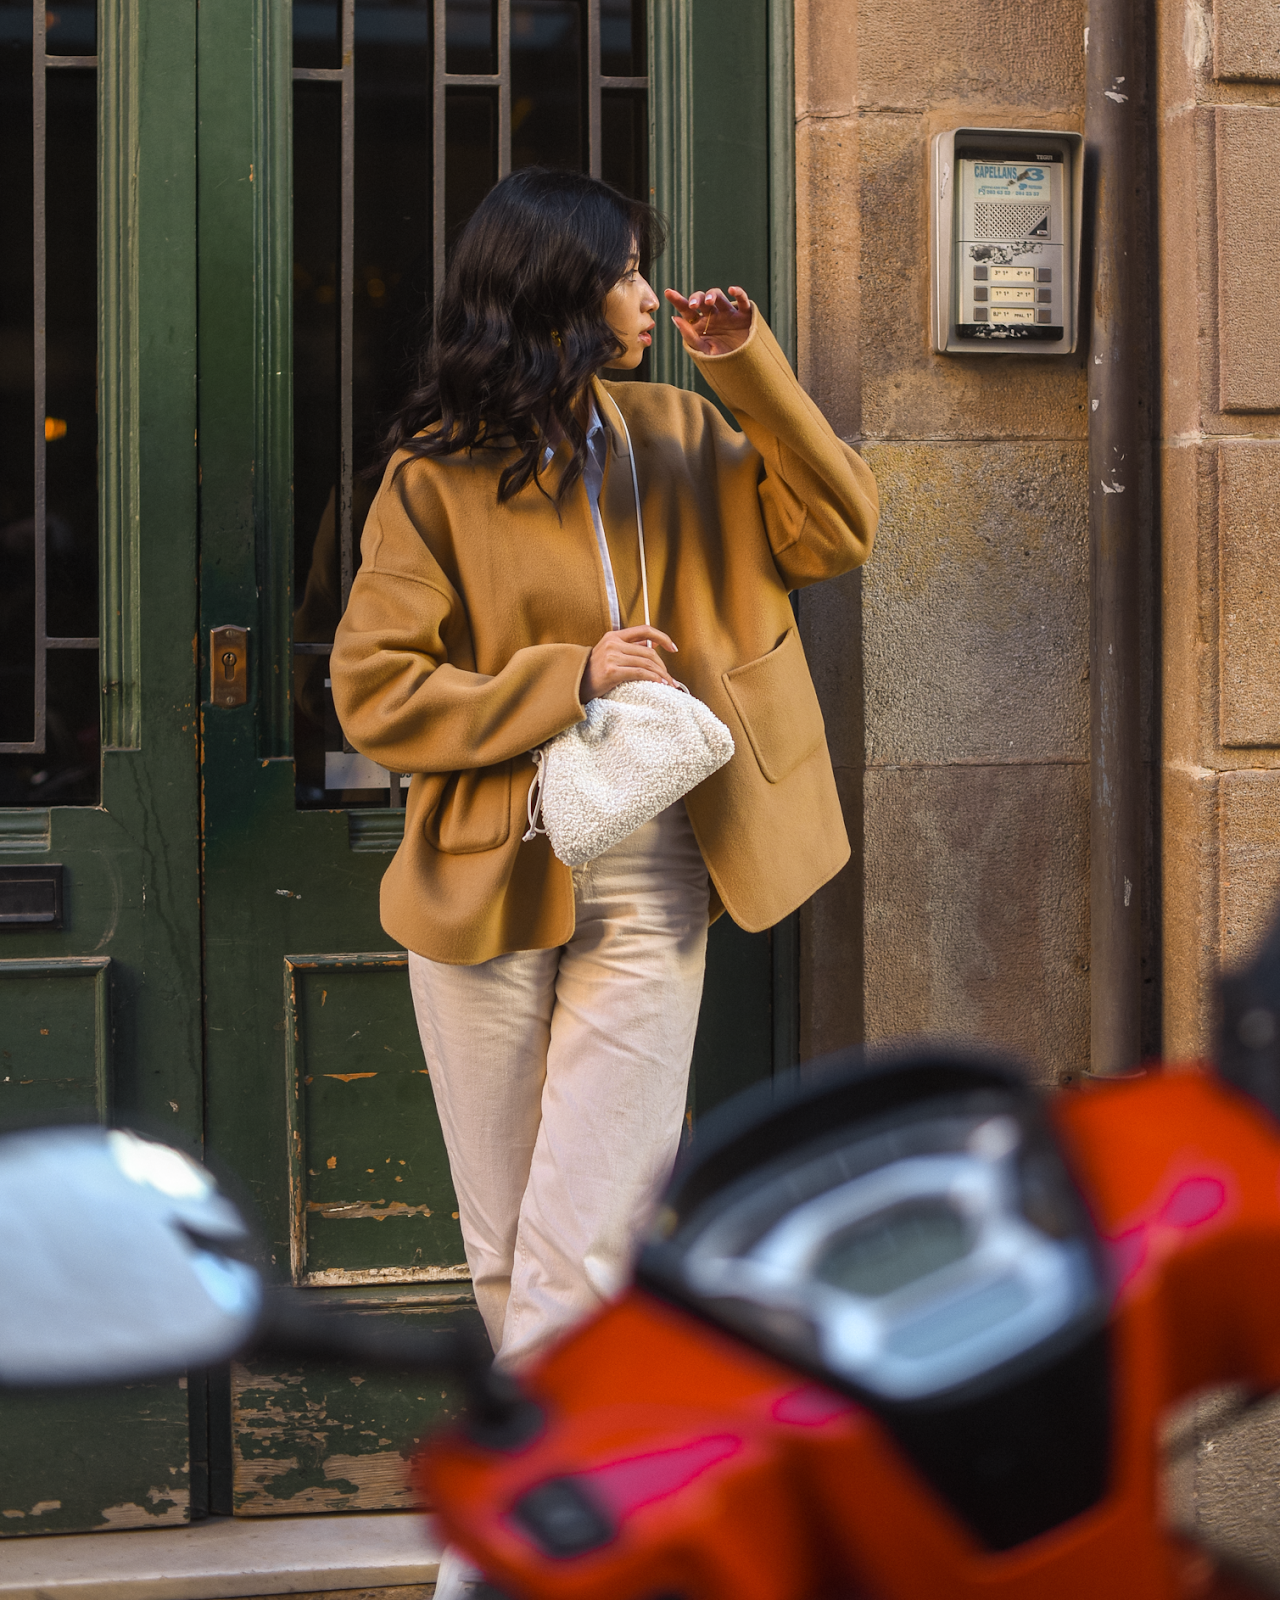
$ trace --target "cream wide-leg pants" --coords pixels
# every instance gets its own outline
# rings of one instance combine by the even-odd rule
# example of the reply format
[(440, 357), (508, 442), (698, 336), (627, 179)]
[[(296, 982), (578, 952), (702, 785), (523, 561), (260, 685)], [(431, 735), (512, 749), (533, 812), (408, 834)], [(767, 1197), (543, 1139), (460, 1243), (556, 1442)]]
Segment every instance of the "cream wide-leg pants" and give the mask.
[(576, 926), (572, 940), (557, 949), (509, 953), (475, 966), (446, 965), (410, 952), (409, 971), (416, 1016), (451, 1166), (466, 1254), (480, 1311), (502, 1366), (517, 1366), (624, 1287), (636, 1242), (671, 1171), (679, 1143), (704, 972), (709, 900), (709, 880), (682, 801), (575, 873)]

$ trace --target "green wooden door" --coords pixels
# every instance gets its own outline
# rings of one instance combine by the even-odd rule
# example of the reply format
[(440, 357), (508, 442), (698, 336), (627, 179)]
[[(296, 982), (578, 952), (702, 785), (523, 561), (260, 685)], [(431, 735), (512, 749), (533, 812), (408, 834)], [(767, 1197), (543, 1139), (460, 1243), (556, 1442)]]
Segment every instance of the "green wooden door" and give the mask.
[[(0, 1039), (0, 1126), (96, 1116), (131, 1123), (198, 1153), (202, 1135), (201, 1023), (196, 684), (192, 648), (196, 622), (195, 165), (195, 5), (73, 4), (51, 10), (28, 3), (0, 6), (0, 167), (5, 223), (0, 390)], [(189, 1470), (188, 1385), (175, 1380), (101, 1392), (0, 1398), (0, 1536), (174, 1523), (204, 1498), (199, 1461)], [(49, 883), (61, 869), (61, 917)]]
[[(790, 79), (785, 30), (764, 0), (663, 4), (646, 23), (639, 4), (512, 0), (505, 30), (490, 4), (372, 3), (288, 8), (277, 0), (231, 0), (200, 11), (200, 278), (201, 640), (208, 1133), (211, 1149), (239, 1173), (256, 1198), (276, 1269), (324, 1298), (403, 1318), (473, 1317), (447, 1165), (414, 1028), (403, 957), (377, 925), (377, 884), (403, 829), (398, 783), (343, 747), (325, 688), (326, 649), (355, 563), (373, 411), (392, 403), (410, 313), (422, 310), (452, 231), (506, 164), (538, 159), (586, 165), (641, 193), (651, 163), (657, 201), (676, 218), (676, 249), (657, 269), (660, 282), (744, 281), (790, 340), (788, 182), (771, 188), (771, 127), (790, 127)], [(261, 1364), (233, 1370), (213, 1409), (213, 1505), (245, 1515), (389, 1507), (406, 1503), (403, 1459), (415, 1435), (453, 1407), (442, 1385), (410, 1396), (381, 1381)], [(793, 931), (750, 938), (723, 921), (714, 929), (693, 1099), (699, 1109), (794, 1058)], [(248, 696), (238, 708), (213, 705), (209, 638), (222, 624), (249, 630)], [(655, 352), (659, 376), (690, 382), (689, 365), (669, 336)], [(646, 132), (646, 78), (653, 105), (652, 154)]]
[[(9, 928), (0, 951), (0, 1117), (43, 1119), (62, 1110), (116, 1117), (207, 1154), (256, 1209), (271, 1269), (330, 1303), (417, 1322), (473, 1316), (449, 1176), (409, 1006), (404, 957), (378, 927), (377, 885), (404, 826), (397, 781), (345, 750), (325, 687), (326, 649), (350, 579), (373, 422), (394, 393), (409, 318), (427, 302), (451, 233), (507, 162), (579, 163), (659, 202), (678, 229), (657, 283), (744, 281), (790, 342), (790, 90), (784, 6), (763, 0), (662, 1), (648, 17), (640, 0), (509, 0), (504, 27), (486, 0), (98, 0), (75, 0), (48, 26), (48, 135), (67, 197), (63, 114), (96, 120), (97, 288), (78, 286), (91, 354), (47, 368), (47, 406), (5, 380), (26, 455), (4, 460), (3, 486), (29, 482), (33, 417), (46, 436), (51, 550), (89, 523), (100, 622), (47, 620), (49, 705), (73, 731), (100, 703), (101, 767), (67, 738), (51, 755), (1, 721), (0, 804), (0, 866), (63, 867), (64, 924)], [(397, 1507), (406, 1503), (405, 1460), (414, 1436), (454, 1408), (447, 1386), (400, 1386), (360, 1374), (259, 1363), (130, 1390), (4, 1401), (0, 1409), (0, 1534), (175, 1522), (209, 1508), (248, 1515)], [(722, 919), (712, 936), (691, 1108), (699, 1110), (794, 1058), (794, 931), (748, 937)], [(6, 150), (28, 130), (6, 177), (29, 170), (37, 106), (28, 86), (40, 4), (0, 0)], [(63, 512), (64, 444), (79, 457), (97, 509)], [(17, 490), (0, 508), (0, 559), (24, 549), (26, 506)], [(48, 335), (78, 285), (49, 259)], [(693, 381), (671, 334), (653, 352), (654, 376)], [(79, 213), (92, 213), (92, 161)]]

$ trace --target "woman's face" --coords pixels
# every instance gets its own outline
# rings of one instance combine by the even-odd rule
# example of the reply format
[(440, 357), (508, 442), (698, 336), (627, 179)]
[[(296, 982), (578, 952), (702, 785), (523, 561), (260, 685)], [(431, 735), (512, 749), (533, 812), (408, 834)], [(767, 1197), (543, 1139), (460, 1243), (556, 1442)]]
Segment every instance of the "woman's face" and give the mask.
[(633, 254), (626, 271), (605, 297), (605, 316), (610, 327), (625, 345), (625, 352), (606, 365), (615, 369), (635, 369), (652, 342), (653, 315), (660, 303), (653, 289), (640, 274), (637, 257)]

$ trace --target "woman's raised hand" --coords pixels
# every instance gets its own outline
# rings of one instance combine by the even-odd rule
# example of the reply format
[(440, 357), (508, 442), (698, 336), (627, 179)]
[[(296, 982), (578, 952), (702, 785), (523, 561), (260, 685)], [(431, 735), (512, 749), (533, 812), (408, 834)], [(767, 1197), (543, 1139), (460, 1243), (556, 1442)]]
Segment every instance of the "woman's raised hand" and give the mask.
[(745, 341), (751, 329), (752, 313), (749, 297), (741, 287), (731, 285), (728, 295), (718, 288), (695, 292), (687, 298), (672, 289), (663, 292), (678, 314), (671, 319), (680, 332), (687, 348), (701, 355), (723, 355), (739, 348)]
[(605, 634), (593, 649), (580, 683), (579, 698), (583, 705), (625, 682), (649, 681), (679, 687), (666, 672), (654, 646), (678, 654), (677, 646), (666, 634), (649, 625), (637, 625)]

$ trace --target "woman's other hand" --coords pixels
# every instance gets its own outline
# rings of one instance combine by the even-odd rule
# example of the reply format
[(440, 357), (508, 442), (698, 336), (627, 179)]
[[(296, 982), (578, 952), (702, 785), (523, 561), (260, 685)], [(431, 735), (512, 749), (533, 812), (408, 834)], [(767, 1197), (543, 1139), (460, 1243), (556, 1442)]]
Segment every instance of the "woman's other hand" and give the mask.
[(672, 319), (681, 334), (687, 348), (698, 354), (713, 356), (726, 354), (739, 348), (750, 334), (752, 311), (749, 297), (741, 287), (731, 285), (728, 295), (718, 288), (697, 292), (686, 298), (673, 289), (664, 290), (665, 296), (678, 313)]
[(676, 645), (664, 632), (647, 625), (638, 625), (605, 634), (593, 649), (580, 683), (579, 698), (583, 705), (626, 682), (649, 681), (679, 687), (666, 671), (654, 646), (678, 654)]

